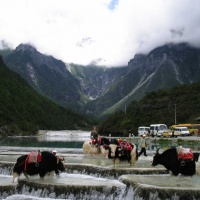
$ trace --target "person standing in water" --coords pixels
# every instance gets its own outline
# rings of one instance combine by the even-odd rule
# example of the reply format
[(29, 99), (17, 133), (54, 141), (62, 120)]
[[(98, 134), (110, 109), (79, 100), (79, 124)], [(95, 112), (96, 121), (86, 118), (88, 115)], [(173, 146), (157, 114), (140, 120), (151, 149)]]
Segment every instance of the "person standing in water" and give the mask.
[(143, 152), (145, 157), (146, 155), (147, 157), (146, 150), (147, 144), (146, 140), (146, 136), (147, 135), (143, 134), (139, 144), (139, 146), (141, 149), (141, 150), (138, 155), (139, 157)]

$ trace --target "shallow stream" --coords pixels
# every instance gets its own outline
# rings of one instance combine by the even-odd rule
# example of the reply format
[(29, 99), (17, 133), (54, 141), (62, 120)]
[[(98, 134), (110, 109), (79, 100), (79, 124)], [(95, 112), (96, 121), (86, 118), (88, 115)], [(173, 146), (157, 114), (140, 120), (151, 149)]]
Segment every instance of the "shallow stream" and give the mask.
[[(90, 133), (78, 131), (49, 131), (45, 134), (37, 137), (14, 137), (4, 141), (0, 149), (0, 199), (12, 200), (16, 199), (31, 200), (68, 199), (74, 200), (77, 199), (114, 199), (118, 200), (141, 199), (198, 199), (200, 198), (200, 178), (198, 174), (192, 177), (185, 177), (181, 176), (175, 177), (170, 176), (166, 170), (161, 166), (152, 167), (151, 164), (157, 147), (162, 147), (158, 144), (151, 144), (147, 150), (148, 157), (141, 156), (134, 166), (125, 163), (121, 163), (114, 166), (111, 160), (98, 156), (83, 155), (82, 145), (84, 141), (89, 140)], [(65, 158), (66, 172), (61, 173), (59, 177), (46, 177), (42, 181), (38, 176), (34, 176), (27, 180), (21, 175), (19, 182), (12, 183), (12, 168), (17, 158), (21, 155), (29, 153), (32, 150), (46, 150), (51, 151), (56, 148), (59, 155)], [(172, 147), (175, 143), (172, 140), (168, 145)], [(163, 146), (161, 151), (168, 147)], [(131, 140), (137, 142), (136, 139), (131, 138)], [(191, 146), (191, 142), (185, 147)], [(196, 146), (191, 148), (197, 149)]]

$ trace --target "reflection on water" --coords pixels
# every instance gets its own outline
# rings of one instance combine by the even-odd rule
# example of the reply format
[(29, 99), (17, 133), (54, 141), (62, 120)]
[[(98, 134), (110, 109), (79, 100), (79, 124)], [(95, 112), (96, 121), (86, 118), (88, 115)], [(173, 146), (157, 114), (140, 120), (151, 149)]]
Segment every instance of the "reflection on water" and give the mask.
[(65, 130), (61, 131), (47, 131), (42, 139), (42, 137), (41, 136), (39, 140), (45, 139), (43, 140), (47, 141), (52, 141), (50, 140), (57, 141), (55, 140), (61, 141), (61, 137), (62, 139), (62, 141), (84, 141), (90, 138), (90, 132), (82, 131), (72, 131)]
[[(199, 146), (200, 140), (196, 140), (199, 138), (195, 137), (182, 137), (180, 138), (173, 138), (169, 139), (157, 138), (155, 139), (151, 138), (147, 138), (148, 145), (147, 150), (154, 151), (154, 152), (159, 148), (163, 151), (167, 149), (172, 147), (176, 147), (181, 146), (185, 148), (189, 148), (193, 151), (200, 151), (200, 144)], [(135, 143), (138, 144), (138, 143), (139, 142)], [(159, 140), (160, 139), (162, 140)]]
[(23, 137), (12, 137), (2, 138), (0, 142), (0, 146), (25, 147), (41, 147), (60, 148), (82, 148), (83, 142), (90, 139), (90, 132), (80, 131), (71, 131), (65, 130), (67, 131), (47, 131), (45, 134), (37, 136)]
[[(47, 131), (43, 134), (37, 136), (21, 137), (12, 137), (2, 138), (0, 142), (0, 146), (21, 147), (40, 147), (59, 148), (63, 148), (82, 149), (83, 142), (89, 140), (90, 140), (90, 132), (80, 131), (72, 131), (65, 130), (61, 131)], [(181, 145), (186, 148), (191, 148), (191, 150), (196, 151), (200, 151), (200, 145), (191, 143), (189, 141), (183, 145), (182, 145), (178, 139), (167, 140), (163, 143), (162, 143), (157, 140), (152, 139), (154, 138), (147, 138), (148, 144), (147, 150), (156, 152), (155, 151), (159, 148), (163, 150), (167, 149), (170, 147), (176, 147)], [(140, 137), (138, 138), (126, 138), (127, 140), (128, 141), (138, 145), (139, 141), (140, 141)]]
[(40, 137), (9, 137), (7, 138), (1, 139), (0, 144), (0, 146), (13, 146), (18, 147), (16, 146), (23, 147), (44, 147), (61, 148), (82, 148), (83, 142), (81, 141), (65, 141), (61, 140), (64, 138), (55, 138), (58, 140), (53, 140), (49, 141), (47, 137), (47, 139), (46, 141), (42, 140), (41, 142)]

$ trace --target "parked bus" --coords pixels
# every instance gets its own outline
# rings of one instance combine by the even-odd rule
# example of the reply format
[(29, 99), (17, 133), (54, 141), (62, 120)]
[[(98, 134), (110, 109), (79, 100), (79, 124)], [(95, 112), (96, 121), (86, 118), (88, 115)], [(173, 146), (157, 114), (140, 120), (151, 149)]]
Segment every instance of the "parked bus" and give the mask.
[(199, 128), (200, 130), (200, 124), (180, 124), (176, 125), (172, 125), (170, 128), (172, 130), (173, 130), (177, 127), (187, 127), (190, 133), (190, 135), (197, 135), (198, 131)]
[(162, 136), (162, 133), (166, 130), (168, 129), (166, 125), (164, 124), (151, 124), (150, 127), (150, 135), (153, 136), (160, 136), (158, 137)]

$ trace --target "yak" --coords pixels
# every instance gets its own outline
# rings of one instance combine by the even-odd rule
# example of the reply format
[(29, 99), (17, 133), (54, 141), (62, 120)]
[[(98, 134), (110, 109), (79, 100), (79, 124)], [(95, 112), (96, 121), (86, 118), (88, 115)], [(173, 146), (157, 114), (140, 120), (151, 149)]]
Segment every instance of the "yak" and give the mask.
[(116, 160), (123, 161), (127, 161), (131, 164), (129, 165), (134, 165), (135, 163), (138, 159), (138, 154), (137, 147), (136, 145), (125, 141), (119, 140), (119, 141), (115, 139), (109, 142), (109, 145), (107, 144), (104, 145), (104, 148), (108, 150), (108, 158), (113, 160), (114, 166), (116, 162)]
[(106, 156), (106, 152), (104, 148), (100, 145), (100, 146), (93, 145), (92, 146), (91, 141), (85, 141), (83, 144), (83, 151), (84, 155), (90, 154), (91, 156), (94, 155)]
[(93, 155), (99, 155), (105, 157), (106, 155), (106, 151), (104, 147), (104, 145), (109, 145), (110, 143), (108, 139), (104, 137), (101, 138), (100, 136), (99, 139), (96, 145), (96, 142), (94, 145), (93, 140), (89, 140), (84, 142), (82, 148), (83, 146), (83, 151), (84, 155), (89, 154), (92, 156)]
[(63, 163), (61, 159), (58, 157), (47, 151), (43, 151), (37, 155), (37, 158), (35, 162), (30, 161), (30, 155), (32, 154), (24, 155), (20, 156), (14, 166), (13, 171), (13, 183), (15, 179), (15, 178), (20, 176), (23, 172), (27, 179), (29, 178), (28, 175), (30, 175), (30, 176), (39, 174), (40, 178), (44, 178), (45, 175), (50, 172), (55, 171), (56, 175), (59, 175), (59, 169), (61, 172), (65, 171), (65, 168)]
[(159, 150), (158, 148), (153, 158), (152, 166), (155, 166), (159, 164), (164, 166), (167, 170), (171, 171), (174, 176), (177, 176), (179, 173), (186, 176), (193, 176), (196, 172), (196, 163), (194, 162), (197, 162), (199, 157), (199, 153), (193, 153), (193, 155), (192, 159), (180, 159), (180, 157), (178, 155), (177, 148), (173, 147), (166, 150), (162, 153), (160, 155)]

